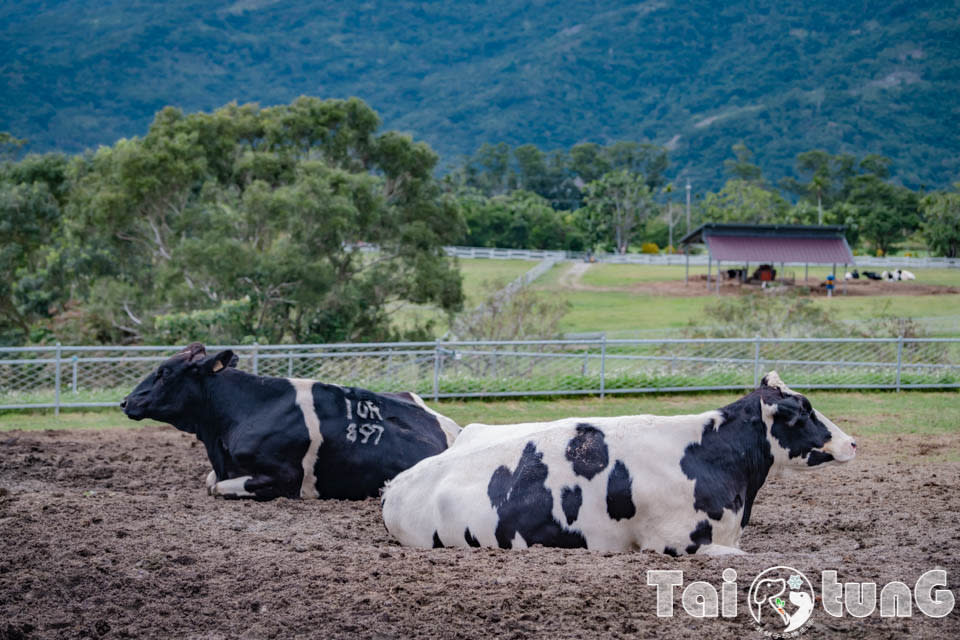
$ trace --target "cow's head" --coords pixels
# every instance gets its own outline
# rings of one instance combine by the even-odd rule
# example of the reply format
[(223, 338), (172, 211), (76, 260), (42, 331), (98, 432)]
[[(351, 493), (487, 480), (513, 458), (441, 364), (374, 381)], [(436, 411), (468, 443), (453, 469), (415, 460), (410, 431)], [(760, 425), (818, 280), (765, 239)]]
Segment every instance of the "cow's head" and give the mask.
[(187, 411), (198, 408), (203, 401), (204, 377), (216, 375), (227, 368), (236, 366), (238, 358), (230, 349), (207, 357), (204, 345), (200, 343), (193, 343), (163, 363), (143, 380), (121, 403), (122, 409), (129, 418), (136, 420), (150, 418), (173, 423)]
[(759, 390), (761, 417), (767, 428), (767, 435), (776, 464), (782, 468), (810, 469), (829, 462), (847, 462), (853, 459), (856, 453), (856, 444), (853, 438), (843, 432), (840, 428), (818, 411), (813, 409), (808, 399), (785, 385), (776, 372), (772, 371), (763, 378)]

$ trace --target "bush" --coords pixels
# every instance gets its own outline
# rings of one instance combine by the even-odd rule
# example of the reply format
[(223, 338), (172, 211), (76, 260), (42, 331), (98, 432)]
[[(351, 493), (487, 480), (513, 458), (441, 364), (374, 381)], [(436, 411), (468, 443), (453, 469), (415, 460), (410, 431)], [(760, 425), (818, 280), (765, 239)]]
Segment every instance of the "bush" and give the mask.
[(655, 243), (651, 242), (647, 242), (642, 244), (641, 249), (641, 253), (646, 254), (659, 254), (660, 252), (659, 246)]

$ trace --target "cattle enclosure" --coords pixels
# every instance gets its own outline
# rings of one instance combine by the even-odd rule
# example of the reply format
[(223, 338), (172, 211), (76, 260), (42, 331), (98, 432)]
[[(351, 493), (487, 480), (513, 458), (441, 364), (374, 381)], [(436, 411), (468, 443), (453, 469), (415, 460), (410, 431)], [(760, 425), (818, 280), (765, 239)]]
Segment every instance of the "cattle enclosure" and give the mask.
[[(0, 638), (148, 637), (221, 638), (610, 637), (754, 637), (745, 599), (752, 578), (768, 567), (785, 563), (805, 572), (819, 589), (820, 570), (837, 569), (840, 581), (912, 584), (927, 569), (946, 568), (953, 588), (960, 573), (960, 470), (955, 431), (861, 436), (861, 454), (849, 465), (768, 482), (760, 493), (742, 543), (746, 557), (673, 559), (649, 552), (620, 554), (536, 548), (524, 551), (401, 548), (385, 533), (376, 499), (359, 502), (278, 500), (264, 503), (212, 499), (203, 490), (207, 456), (196, 440), (169, 427), (151, 426), (129, 430), (11, 431), (0, 435)], [(724, 567), (738, 571), (739, 616), (699, 620), (687, 616), (677, 600), (674, 619), (657, 618), (654, 588), (646, 584), (647, 569), (682, 569), (685, 583), (703, 579), (719, 588)], [(818, 608), (808, 637), (891, 638), (909, 635), (919, 638), (957, 637), (960, 627), (958, 611), (942, 619), (925, 618), (914, 606), (914, 618), (832, 618)]]

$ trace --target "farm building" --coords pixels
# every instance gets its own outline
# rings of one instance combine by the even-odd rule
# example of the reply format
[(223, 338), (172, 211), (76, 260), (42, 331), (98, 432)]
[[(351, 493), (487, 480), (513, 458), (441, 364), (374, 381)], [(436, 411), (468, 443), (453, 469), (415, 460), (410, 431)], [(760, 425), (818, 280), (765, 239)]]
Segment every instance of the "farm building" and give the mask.
[[(717, 266), (716, 283), (718, 287), (723, 273), (742, 282), (776, 280), (776, 265), (781, 264), (781, 272), (784, 264), (804, 264), (806, 280), (806, 268), (810, 265), (832, 265), (835, 274), (837, 265), (854, 265), (853, 256), (843, 232), (844, 226), (817, 226), (761, 224), (706, 223), (695, 229), (682, 238), (679, 243), (687, 255), (687, 271), (689, 275), (689, 246), (695, 244), (705, 244), (708, 254), (707, 286), (710, 286), (713, 264)], [(722, 271), (722, 263), (739, 267)], [(750, 265), (756, 265), (754, 272), (750, 272)]]

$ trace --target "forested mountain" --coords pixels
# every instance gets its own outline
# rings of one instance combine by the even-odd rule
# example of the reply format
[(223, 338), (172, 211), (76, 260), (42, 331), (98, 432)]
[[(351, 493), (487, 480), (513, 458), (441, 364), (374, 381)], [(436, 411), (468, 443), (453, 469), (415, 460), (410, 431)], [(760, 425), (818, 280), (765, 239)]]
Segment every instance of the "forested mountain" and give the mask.
[(173, 0), (22, 0), (0, 4), (0, 129), (30, 140), (29, 149), (76, 151), (145, 132), (156, 111), (169, 104), (187, 111), (211, 110), (230, 101), (286, 104), (301, 93), (325, 98), (359, 96), (383, 116), (385, 128), (408, 131), (437, 150), (448, 168), (485, 143), (534, 144), (543, 149), (568, 148), (577, 142), (650, 141), (670, 148), (670, 178), (687, 174), (704, 190), (721, 186), (731, 145), (743, 140), (771, 181), (792, 173), (796, 154), (810, 149), (889, 156), (894, 177), (909, 186), (946, 187), (960, 175), (960, 5), (955, 1), (830, 2), (826, 0), (736, 1), (563, 2), (519, 1), (358, 2)]

